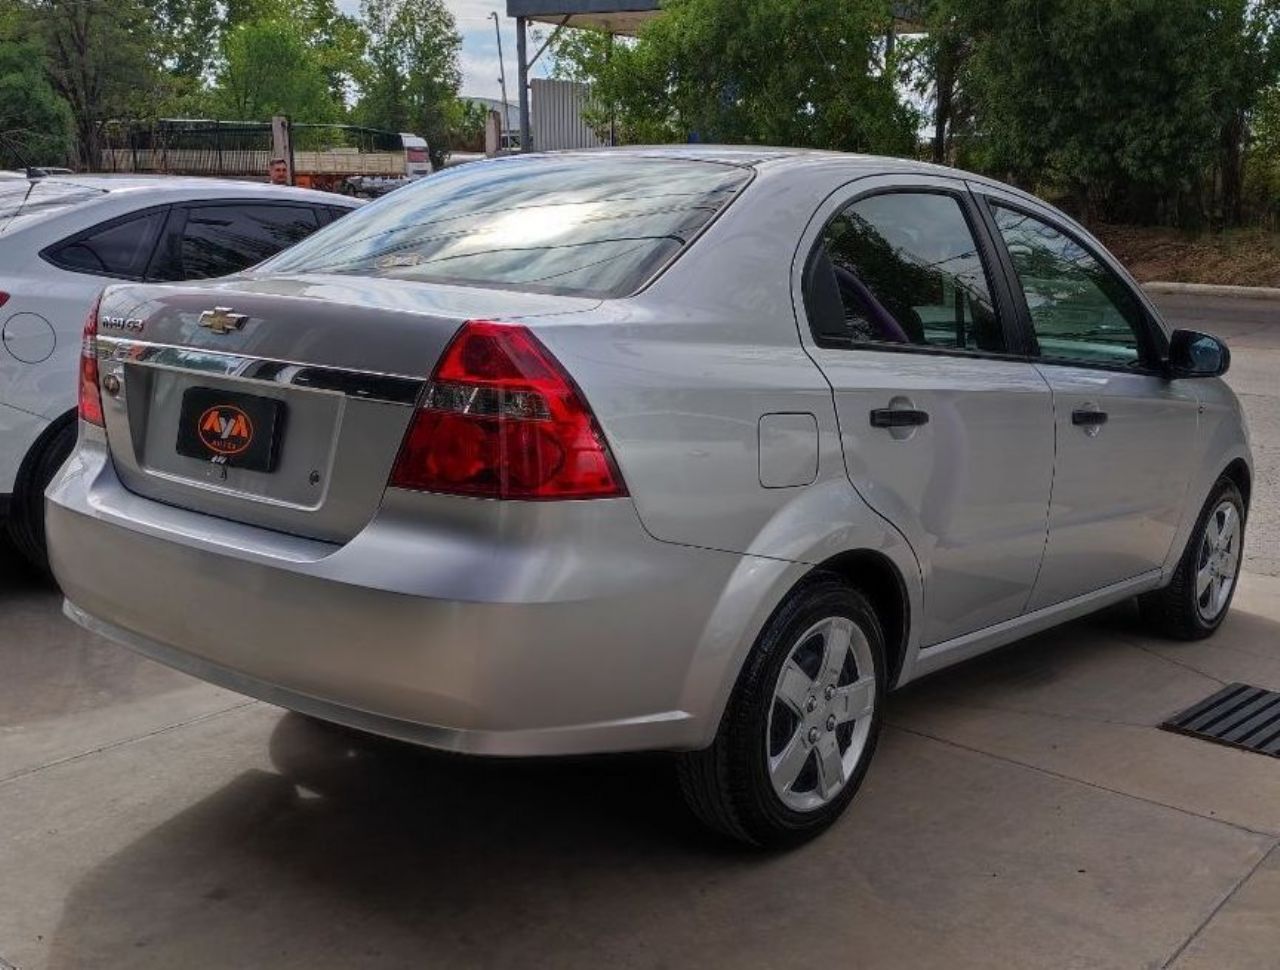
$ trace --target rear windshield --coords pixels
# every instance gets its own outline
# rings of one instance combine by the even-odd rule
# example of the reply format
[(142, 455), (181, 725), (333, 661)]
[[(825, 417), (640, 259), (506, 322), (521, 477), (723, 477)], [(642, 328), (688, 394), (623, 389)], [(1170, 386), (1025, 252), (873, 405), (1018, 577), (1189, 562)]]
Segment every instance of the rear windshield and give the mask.
[(257, 272), (332, 273), (405, 280), (491, 286), (568, 295), (609, 297), (633, 294), (672, 258), (723, 208), (750, 178), (749, 170), (730, 165), (673, 159), (605, 156), (545, 156), (464, 164), (418, 181), (364, 207), (259, 267)]
[(101, 196), (105, 190), (56, 180), (28, 180), (24, 178), (2, 178), (0, 182), (0, 232), (15, 229), (19, 226), (70, 208)]

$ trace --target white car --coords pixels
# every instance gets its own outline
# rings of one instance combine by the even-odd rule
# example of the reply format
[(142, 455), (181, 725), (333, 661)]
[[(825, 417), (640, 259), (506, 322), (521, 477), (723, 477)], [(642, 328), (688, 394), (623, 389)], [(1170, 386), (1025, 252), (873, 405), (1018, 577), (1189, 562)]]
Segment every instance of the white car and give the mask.
[(255, 183), (195, 178), (119, 176), (53, 176), (0, 179), (0, 400), (0, 520), (7, 518), (10, 535), (21, 552), (38, 565), (44, 566), (43, 490), (75, 442), (76, 379), (84, 320), (104, 286), (115, 281), (179, 281), (227, 275), (262, 261), (351, 210), (358, 202), (331, 194)]

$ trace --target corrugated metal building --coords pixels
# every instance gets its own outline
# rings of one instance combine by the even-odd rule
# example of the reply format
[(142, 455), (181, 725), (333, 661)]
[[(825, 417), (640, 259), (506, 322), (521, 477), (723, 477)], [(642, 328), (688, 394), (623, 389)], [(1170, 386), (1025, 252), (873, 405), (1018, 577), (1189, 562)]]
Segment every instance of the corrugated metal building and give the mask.
[(534, 79), (530, 82), (532, 101), (532, 117), (531, 122), (533, 145), (538, 151), (601, 147), (609, 144), (608, 140), (602, 140), (583, 119), (582, 114), (589, 101), (590, 89), (588, 85), (564, 80)]

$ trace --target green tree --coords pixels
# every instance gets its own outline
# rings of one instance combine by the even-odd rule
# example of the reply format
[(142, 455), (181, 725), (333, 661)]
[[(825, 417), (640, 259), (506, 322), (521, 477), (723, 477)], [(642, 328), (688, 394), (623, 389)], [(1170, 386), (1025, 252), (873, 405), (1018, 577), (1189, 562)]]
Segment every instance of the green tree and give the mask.
[(220, 14), (216, 0), (150, 0), (154, 14), (154, 21), (165, 67), (176, 77), (198, 84), (203, 82), (216, 57), (221, 24)]
[(11, 168), (32, 165), (64, 165), (71, 151), (71, 112), (65, 101), (53, 91), (42, 68), (43, 51), (38, 43), (8, 31), (4, 23), (0, 28), (0, 167)]
[(449, 136), (449, 145), (451, 149), (470, 151), (483, 151), (485, 142), (485, 132), (489, 111), (484, 103), (459, 98), (451, 113), (452, 121)]
[(924, 32), (901, 38), (898, 67), (900, 83), (914, 91), (927, 106), (932, 137), (931, 156), (935, 163), (944, 164), (955, 157), (954, 143), (957, 133), (966, 133), (972, 119), (964, 82), (967, 63), (973, 51), (974, 39), (967, 29), (967, 0), (928, 0), (917, 7)]
[(96, 168), (101, 164), (102, 126), (107, 119), (127, 117), (152, 117), (173, 92), (169, 80), (161, 70), (162, 52), (155, 31), (153, 12), (142, 0), (34, 0), (27, 9), (30, 36), (43, 45), (49, 84), (71, 109), (78, 162), (86, 168)]
[(427, 138), (436, 164), (442, 162), (449, 145), (450, 132), (460, 115), (457, 100), (461, 79), (458, 59), (461, 43), (454, 19), (443, 0), (363, 0), (360, 13), (369, 37), (364, 81), (354, 114), (363, 124), (395, 131), (413, 132)]
[(223, 41), (223, 62), (219, 70), (213, 96), (213, 104), (222, 117), (237, 120), (265, 120), (276, 114), (285, 114), (299, 122), (321, 123), (336, 121), (341, 115), (341, 106), (333, 97), (326, 74), (314, 51), (309, 45), (302, 25), (280, 18), (238, 24), (226, 34)]
[(892, 6), (887, 0), (670, 0), (663, 16), (647, 23), (636, 44), (610, 43), (605, 37), (579, 37), (560, 46), (556, 54), (560, 74), (593, 83), (592, 122), (598, 129), (613, 121), (623, 141), (678, 140), (694, 137), (707, 141), (762, 143), (898, 153), (913, 152), (918, 114), (900, 98), (894, 81), (896, 64), (886, 64), (884, 38), (891, 22)]
[[(1131, 222), (1192, 221), (1203, 211), (1202, 188), (1205, 174), (1225, 158), (1224, 146), (1241, 144), (1247, 113), (1262, 88), (1269, 34), (1255, 18), (1269, 5), (1268, 0), (974, 0), (966, 5), (963, 24), (974, 44), (963, 82), (975, 105), (976, 163), (1028, 185), (1065, 192), (1084, 215)], [(1247, 35), (1248, 24), (1260, 26), (1255, 34)]]
[(1280, 74), (1280, 45), (1276, 41), (1277, 28), (1280, 24), (1280, 4), (1272, 0), (1220, 0), (1209, 52), (1216, 65), (1217, 86), (1212, 106), (1219, 119), (1220, 216), (1226, 223), (1236, 225), (1242, 222), (1246, 160), (1255, 117), (1267, 107), (1266, 100)]

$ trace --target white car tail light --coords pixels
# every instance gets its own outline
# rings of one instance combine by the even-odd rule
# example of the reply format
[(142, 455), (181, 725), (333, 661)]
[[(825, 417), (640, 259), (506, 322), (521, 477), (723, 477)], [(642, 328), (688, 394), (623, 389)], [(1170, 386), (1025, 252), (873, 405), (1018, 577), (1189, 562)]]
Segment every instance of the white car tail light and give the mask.
[(83, 332), (79, 374), (79, 419), (98, 426), (104, 426), (103, 408), (99, 380), (99, 372), (97, 350), (97, 324), (101, 295), (95, 301), (85, 321)]

